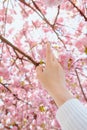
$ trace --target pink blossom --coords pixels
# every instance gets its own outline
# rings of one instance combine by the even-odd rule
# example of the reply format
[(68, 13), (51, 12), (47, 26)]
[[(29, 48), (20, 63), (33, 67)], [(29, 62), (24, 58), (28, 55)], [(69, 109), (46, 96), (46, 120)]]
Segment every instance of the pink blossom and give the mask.
[(49, 7), (53, 6), (56, 6), (60, 5), (63, 1), (64, 0), (44, 0), (42, 2), (47, 6), (51, 6)]
[(4, 77), (2, 78), (4, 79), (8, 79), (9, 77), (9, 70), (8, 72), (7, 68), (3, 67), (2, 69), (0, 66), (0, 76)]
[(70, 70), (72, 65), (74, 61), (74, 59), (72, 55), (73, 54), (67, 53), (66, 54), (62, 54), (59, 56), (59, 60), (61, 64), (65, 70)]
[(15, 126), (11, 129), (14, 130), (18, 130), (18, 128), (19, 127)]
[[(54, 100), (48, 93), (41, 85), (38, 81), (36, 77), (36, 68), (34, 64), (30, 61), (29, 56), (36, 62), (40, 62), (45, 61), (46, 57), (46, 52), (45, 48), (48, 41), (50, 41), (54, 54), (58, 57), (58, 62), (60, 62), (63, 67), (65, 71), (67, 84), (66, 85), (67, 89), (69, 90), (78, 98), (83, 102), (86, 103), (80, 88), (79, 83), (74, 69), (78, 68), (78, 72), (81, 83), (84, 91), (87, 96), (87, 55), (84, 57), (84, 54), (87, 54), (87, 24), (84, 16), (86, 16), (86, 6), (87, 0), (83, 0), (82, 2), (78, 0), (72, 0), (81, 12), (80, 12), (71, 4), (69, 0), (35, 0), (37, 6), (33, 5), (32, 0), (26, 0), (21, 4), (22, 0), (19, 2), (15, 2), (13, 1), (8, 4), (8, 0), (0, 0), (0, 32), (11, 44), (16, 46), (17, 50), (7, 44), (9, 42), (0, 41), (0, 103), (1, 103), (0, 107), (0, 130), (5, 130), (9, 129), (14, 130), (43, 130), (41, 129), (49, 130), (60, 129), (59, 125), (55, 118), (56, 112), (58, 108), (57, 107)], [(56, 7), (59, 5), (61, 5), (59, 11)], [(54, 7), (52, 9), (46, 7)], [(20, 52), (24, 52), (21, 55)], [(3, 125), (3, 128), (1, 128), (1, 125)], [(4, 86), (6, 84), (7, 88)]]
[(13, 20), (13, 17), (9, 15), (7, 18), (7, 23), (11, 24)]
[(85, 52), (85, 48), (87, 47), (87, 37), (84, 37), (82, 38), (75, 43), (76, 46), (80, 52)]

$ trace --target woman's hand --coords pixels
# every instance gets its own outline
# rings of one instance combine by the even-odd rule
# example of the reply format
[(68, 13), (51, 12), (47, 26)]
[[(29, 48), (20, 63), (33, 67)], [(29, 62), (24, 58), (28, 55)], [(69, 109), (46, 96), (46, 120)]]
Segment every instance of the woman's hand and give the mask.
[(36, 68), (37, 76), (39, 80), (44, 87), (54, 99), (58, 106), (62, 105), (65, 101), (71, 98), (72, 98), (72, 96), (67, 90), (65, 86), (66, 86), (65, 77), (64, 71), (62, 67), (58, 62), (54, 56), (51, 50), (50, 44), (48, 42), (46, 50), (46, 64), (45, 66), (41, 65), (40, 65)]

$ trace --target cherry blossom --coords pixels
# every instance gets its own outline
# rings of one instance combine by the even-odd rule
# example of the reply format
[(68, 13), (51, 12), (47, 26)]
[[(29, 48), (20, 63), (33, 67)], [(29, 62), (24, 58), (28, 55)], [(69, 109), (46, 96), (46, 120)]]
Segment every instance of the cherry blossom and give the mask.
[(43, 0), (43, 3), (46, 5), (51, 7), (52, 6), (58, 6), (64, 1), (62, 0)]
[(58, 108), (55, 103), (52, 97), (48, 93), (41, 85), (38, 80), (36, 76), (36, 67), (40, 64), (44, 63), (46, 59), (46, 46), (47, 42), (50, 42), (52, 50), (59, 63), (60, 62), (64, 69), (66, 77), (66, 86), (69, 91), (73, 93), (75, 97), (79, 99), (86, 107), (87, 105), (87, 61), (87, 0), (33, 0), (5, 0), (0, 2), (0, 130), (44, 130), (61, 130), (60, 126), (55, 117)]

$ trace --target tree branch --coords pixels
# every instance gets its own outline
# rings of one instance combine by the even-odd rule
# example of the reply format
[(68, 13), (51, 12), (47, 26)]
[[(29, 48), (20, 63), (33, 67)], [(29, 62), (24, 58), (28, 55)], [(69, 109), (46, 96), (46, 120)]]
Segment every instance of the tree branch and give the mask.
[(13, 97), (19, 101), (20, 101), (30, 106), (31, 107), (32, 107), (31, 104), (30, 105), (28, 101), (26, 101), (22, 100), (24, 99), (19, 98), (17, 94), (13, 93), (12, 90), (11, 90), (6, 86), (9, 84), (5, 84), (0, 82), (1, 85), (9, 92), (13, 95)]
[(54, 21), (53, 26), (55, 26), (56, 22), (60, 12), (60, 6), (58, 6), (58, 8), (56, 16)]
[(75, 8), (77, 9), (80, 14), (80, 15), (84, 17), (85, 21), (87, 21), (87, 18), (81, 10), (70, 0), (69, 1), (74, 7)]
[[(44, 15), (41, 10), (35, 2), (36, 1), (31, 0), (33, 4), (36, 9), (34, 9), (34, 8), (29, 5), (31, 4), (27, 4), (24, 0), (18, 0), (25, 5), (30, 8), (34, 11), (40, 16), (43, 21), (45, 21), (46, 24), (50, 27), (57, 37), (61, 42), (64, 46), (65, 50), (66, 48), (66, 46), (63, 41), (59, 36), (54, 27), (55, 26), (51, 24)], [(58, 13), (59, 13), (59, 12), (58, 11)]]
[(83, 90), (83, 88), (81, 84), (80, 79), (76, 68), (75, 71), (79, 84), (80, 88), (85, 100), (87, 103), (87, 98)]
[(1, 35), (0, 36), (0, 40), (1, 38), (2, 42), (6, 43), (7, 45), (11, 47), (19, 53), (21, 54), (34, 64), (36, 66), (37, 66), (41, 63), (35, 61), (29, 56), (21, 50), (19, 49), (6, 39)]

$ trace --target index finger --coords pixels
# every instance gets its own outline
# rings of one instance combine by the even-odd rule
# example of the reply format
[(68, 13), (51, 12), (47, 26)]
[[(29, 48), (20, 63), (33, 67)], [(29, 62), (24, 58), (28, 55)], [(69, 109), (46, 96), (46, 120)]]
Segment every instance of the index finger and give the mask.
[(52, 54), (51, 50), (50, 43), (47, 43), (46, 52), (46, 64), (48, 65), (50, 62), (52, 58)]

